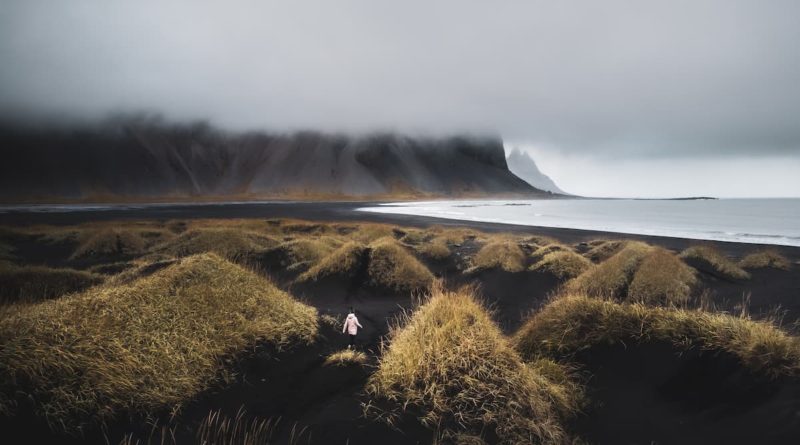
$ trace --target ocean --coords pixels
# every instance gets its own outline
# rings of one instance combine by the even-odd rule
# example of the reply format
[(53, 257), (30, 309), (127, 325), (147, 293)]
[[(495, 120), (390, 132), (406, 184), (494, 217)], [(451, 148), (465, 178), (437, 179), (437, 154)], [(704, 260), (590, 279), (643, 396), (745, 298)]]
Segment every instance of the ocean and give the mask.
[(750, 243), (800, 246), (800, 198), (777, 198), (771, 199), (663, 200), (601, 199), (503, 200), (436, 201), (391, 203), (359, 208), (358, 211), (415, 215), (461, 220), (561, 228), (568, 228), (622, 233)]

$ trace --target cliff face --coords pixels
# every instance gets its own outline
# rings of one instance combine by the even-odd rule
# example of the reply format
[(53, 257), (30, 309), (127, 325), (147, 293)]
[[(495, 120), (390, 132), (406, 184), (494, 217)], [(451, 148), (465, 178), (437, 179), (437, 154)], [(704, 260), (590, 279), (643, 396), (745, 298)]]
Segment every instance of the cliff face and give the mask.
[(528, 153), (523, 152), (518, 149), (513, 149), (509, 155), (507, 161), (508, 167), (511, 172), (535, 188), (554, 193), (567, 195), (567, 193), (560, 189), (550, 177), (541, 172), (535, 162)]
[(311, 197), (318, 196), (362, 197), (396, 195), (444, 196), (542, 193), (509, 172), (501, 140), (490, 138), (416, 138), (393, 134), (353, 137), (306, 132), (292, 134), (234, 133), (220, 131), (203, 124), (187, 125), (169, 125), (157, 122), (118, 121), (81, 129), (35, 130), (7, 126), (0, 129), (0, 148), (3, 158), (0, 168), (0, 200), (5, 202), (38, 201), (50, 199), (135, 198), (233, 196)]

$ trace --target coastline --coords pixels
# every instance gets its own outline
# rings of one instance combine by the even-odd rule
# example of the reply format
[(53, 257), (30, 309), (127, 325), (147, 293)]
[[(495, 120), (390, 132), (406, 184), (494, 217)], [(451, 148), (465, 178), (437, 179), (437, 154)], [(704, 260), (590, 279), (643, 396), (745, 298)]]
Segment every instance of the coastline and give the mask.
[(270, 201), (266, 202), (165, 203), (150, 205), (123, 203), (116, 205), (96, 205), (101, 209), (92, 209), (90, 204), (86, 209), (57, 211), (11, 210), (0, 214), (0, 226), (45, 225), (67, 225), (101, 221), (167, 220), (172, 219), (225, 219), (284, 218), (323, 222), (367, 222), (393, 224), (411, 227), (424, 227), (435, 225), (450, 227), (466, 227), (489, 232), (508, 232), (527, 233), (552, 237), (566, 243), (578, 243), (598, 239), (628, 239), (639, 240), (680, 251), (691, 245), (704, 244), (712, 245), (735, 257), (740, 257), (752, 251), (766, 248), (778, 250), (796, 263), (800, 260), (800, 247), (727, 241), (721, 241), (564, 228), (559, 228), (451, 219), (424, 216), (356, 211), (357, 208), (379, 205), (387, 201), (332, 201), (320, 202), (298, 201)]

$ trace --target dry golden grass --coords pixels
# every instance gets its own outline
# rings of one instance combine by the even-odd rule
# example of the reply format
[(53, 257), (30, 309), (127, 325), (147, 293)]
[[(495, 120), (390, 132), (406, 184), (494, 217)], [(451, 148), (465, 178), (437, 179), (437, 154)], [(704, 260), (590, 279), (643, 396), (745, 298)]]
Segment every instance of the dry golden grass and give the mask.
[(121, 286), (98, 286), (85, 292), (6, 312), (0, 324), (0, 411), (13, 409), (11, 399), (30, 396), (38, 411), (55, 427), (73, 431), (84, 423), (104, 420), (124, 412), (144, 413), (167, 407), (175, 408), (215, 382), (229, 356), (262, 341), (281, 347), (300, 342), (312, 342), (318, 332), (317, 311), (296, 301), (262, 277), (213, 254), (203, 254), (183, 259), (178, 263), (149, 276)]
[(451, 251), (445, 239), (443, 238), (437, 237), (416, 247), (417, 252), (421, 255), (432, 260), (441, 261), (450, 257)]
[(618, 252), (625, 246), (626, 242), (618, 240), (597, 240), (589, 242), (591, 249), (584, 254), (587, 258), (596, 263), (604, 261)]
[(513, 239), (494, 239), (485, 244), (472, 259), (472, 267), (466, 272), (476, 272), (481, 270), (494, 269), (498, 268), (508, 272), (520, 272), (525, 270), (525, 266), (526, 256), (519, 246)]
[(77, 248), (72, 255), (71, 259), (96, 256), (133, 255), (139, 254), (145, 251), (147, 243), (144, 237), (138, 232), (131, 230), (109, 229), (95, 231), (89, 231), (82, 233), (79, 237), (79, 243)]
[(365, 365), (368, 359), (366, 355), (362, 352), (351, 349), (346, 349), (330, 354), (322, 365), (327, 366), (342, 366), (361, 365)]
[(190, 428), (196, 428), (193, 426), (175, 424), (171, 422), (160, 426), (156, 423), (149, 425), (151, 431), (145, 437), (132, 434), (126, 434), (118, 445), (176, 445), (180, 443), (194, 443), (198, 445), (273, 445), (278, 444), (293, 445), (310, 444), (312, 437), (308, 427), (302, 427), (295, 423), (289, 431), (289, 438), (279, 440), (275, 436), (279, 437), (281, 426), (281, 418), (265, 418), (249, 416), (242, 405), (235, 416), (231, 417), (225, 414), (220, 410), (210, 410), (197, 427), (195, 441), (187, 442), (185, 438), (179, 441), (176, 432)]
[(432, 226), (424, 231), (431, 236), (438, 238), (449, 244), (459, 245), (464, 243), (465, 241), (477, 239), (486, 236), (482, 233), (469, 228), (447, 228), (440, 226)]
[(558, 241), (551, 237), (534, 235), (535, 236), (528, 236), (524, 237), (521, 241), (522, 243), (529, 244), (533, 246), (540, 247), (550, 245), (556, 245), (560, 244)]
[(740, 268), (748, 269), (773, 268), (784, 270), (789, 270), (791, 265), (789, 260), (778, 252), (774, 250), (765, 250), (749, 254), (742, 259), (739, 263)]
[(568, 440), (562, 425), (563, 418), (578, 410), (579, 395), (569, 392), (566, 387), (542, 373), (540, 368), (523, 363), (484, 308), (477, 301), (472, 291), (465, 289), (455, 293), (446, 292), (437, 287), (425, 304), (404, 320), (404, 325), (391, 328), (389, 346), (385, 348), (379, 362), (379, 368), (370, 378), (366, 387), (368, 394), (391, 405), (390, 409), (379, 412), (389, 422), (407, 410), (420, 415), (421, 422), (431, 428), (441, 429), (453, 436), (458, 434), (479, 435), (494, 430), (502, 443), (517, 444), (562, 444)]
[(208, 252), (212, 252), (229, 259), (240, 259), (278, 245), (278, 241), (273, 238), (258, 232), (226, 227), (190, 229), (173, 239), (155, 248), (155, 252), (180, 257)]
[(554, 300), (533, 316), (521, 327), (514, 337), (514, 345), (523, 356), (535, 358), (544, 355), (567, 355), (599, 344), (637, 342), (642, 343), (659, 341), (672, 342), (678, 351), (696, 347), (711, 351), (723, 351), (737, 357), (745, 367), (768, 376), (800, 375), (800, 340), (777, 328), (772, 323), (724, 314), (676, 308), (652, 307), (640, 303), (622, 304), (580, 295), (569, 295)]
[(376, 286), (389, 288), (399, 291), (410, 291), (421, 290), (429, 288), (434, 279), (430, 271), (394, 239), (386, 237), (373, 242), (369, 247), (369, 258), (368, 271), (370, 283)]
[(4, 261), (0, 261), (0, 298), (5, 302), (13, 302), (30, 303), (53, 298), (85, 289), (103, 282), (104, 277), (94, 273), (70, 269), (51, 268), (44, 266), (20, 266)]
[(681, 305), (688, 302), (691, 292), (697, 281), (694, 270), (672, 253), (662, 248), (654, 248), (644, 259), (634, 275), (627, 292), (627, 300), (653, 304), (674, 304)]
[(406, 230), (402, 230), (401, 233), (402, 235), (399, 240), (400, 242), (414, 246), (422, 244), (432, 239), (433, 235), (426, 231), (415, 229), (410, 229)]
[(394, 237), (394, 227), (389, 225), (381, 224), (361, 224), (357, 226), (357, 230), (347, 235), (350, 239), (364, 244), (368, 244), (385, 237)]
[(295, 239), (285, 242), (270, 250), (281, 254), (289, 270), (296, 269), (302, 267), (310, 267), (316, 264), (343, 244), (338, 239), (326, 236), (322, 237), (312, 237)]
[(592, 263), (587, 259), (573, 251), (565, 250), (551, 252), (544, 255), (542, 259), (530, 267), (530, 270), (550, 273), (561, 279), (569, 279), (577, 277), (588, 269), (592, 267)]
[(692, 246), (683, 251), (680, 256), (686, 261), (693, 265), (700, 268), (717, 274), (725, 278), (736, 280), (746, 280), (750, 278), (750, 274), (736, 264), (719, 251), (712, 246)]
[(568, 283), (568, 289), (597, 297), (620, 298), (625, 296), (626, 289), (640, 263), (650, 252), (652, 248), (647, 244), (639, 242), (629, 242), (617, 253), (598, 265), (589, 268), (582, 274)]
[(351, 241), (344, 244), (340, 247), (332, 252), (297, 278), (297, 282), (310, 281), (316, 281), (323, 278), (331, 276), (343, 276), (352, 277), (356, 275), (366, 260), (367, 247), (360, 243)]
[(574, 252), (570, 248), (562, 244), (558, 243), (548, 243), (550, 244), (545, 244), (538, 247), (531, 253), (531, 257), (537, 260), (544, 258), (548, 254), (556, 252)]

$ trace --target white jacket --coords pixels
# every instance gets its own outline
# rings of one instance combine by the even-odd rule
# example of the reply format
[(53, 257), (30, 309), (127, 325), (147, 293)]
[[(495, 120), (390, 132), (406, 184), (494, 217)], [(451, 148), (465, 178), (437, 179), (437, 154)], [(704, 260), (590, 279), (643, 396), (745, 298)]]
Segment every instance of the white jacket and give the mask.
[(356, 335), (358, 328), (363, 328), (358, 321), (358, 320), (354, 313), (349, 313), (344, 324), (342, 333), (346, 332), (350, 335)]

